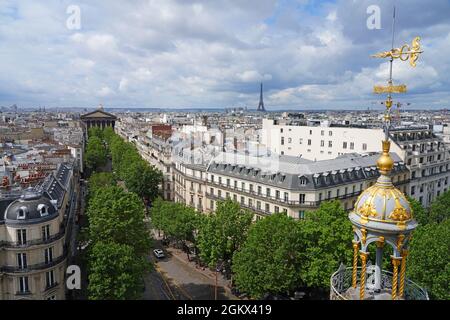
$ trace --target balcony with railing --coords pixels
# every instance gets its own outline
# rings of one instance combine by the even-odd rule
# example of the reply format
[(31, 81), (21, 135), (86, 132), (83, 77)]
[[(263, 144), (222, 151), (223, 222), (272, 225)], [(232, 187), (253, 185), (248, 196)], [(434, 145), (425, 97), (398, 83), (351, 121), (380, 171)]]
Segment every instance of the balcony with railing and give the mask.
[[(214, 182), (209, 182), (209, 184), (234, 192), (242, 194), (247, 196), (251, 196), (263, 201), (273, 202), (282, 205), (293, 207), (303, 207), (314, 208), (320, 206), (321, 201), (342, 200), (358, 196), (361, 191), (346, 193), (339, 195), (335, 197), (326, 198), (322, 200), (314, 201), (289, 200), (289, 198), (280, 197), (276, 197), (261, 193), (251, 190), (233, 186), (222, 183)], [(409, 182), (409, 180), (402, 180), (394, 185), (403, 184)], [(207, 196), (214, 196), (210, 193), (206, 193)]]
[[(346, 268), (342, 265), (331, 277), (330, 300), (360, 300), (360, 293), (359, 282), (355, 289), (352, 285), (352, 268)], [(381, 277), (381, 282), (380, 289), (376, 290), (374, 288), (374, 274), (367, 274), (366, 288), (365, 291), (364, 300), (391, 300), (392, 283), (393, 275), (390, 271), (382, 270)], [(397, 300), (429, 300), (428, 295), (426, 291), (417, 284), (408, 279), (405, 279), (404, 290), (404, 294), (402, 297), (398, 297)], [(361, 268), (358, 268), (357, 275), (357, 279), (360, 279)]]
[(17, 241), (1, 241), (0, 244), (0, 249), (1, 247), (8, 248), (27, 248), (31, 246), (39, 245), (43, 245), (52, 243), (61, 239), (65, 236), (65, 229), (62, 229), (60, 232), (49, 237), (29, 240), (23, 242)]
[(0, 273), (26, 273), (38, 270), (44, 270), (55, 266), (61, 263), (67, 258), (67, 254), (68, 254), (67, 250), (64, 250), (63, 254), (55, 259), (52, 260), (52, 261), (26, 265), (25, 267), (19, 266), (4, 266), (0, 267)]

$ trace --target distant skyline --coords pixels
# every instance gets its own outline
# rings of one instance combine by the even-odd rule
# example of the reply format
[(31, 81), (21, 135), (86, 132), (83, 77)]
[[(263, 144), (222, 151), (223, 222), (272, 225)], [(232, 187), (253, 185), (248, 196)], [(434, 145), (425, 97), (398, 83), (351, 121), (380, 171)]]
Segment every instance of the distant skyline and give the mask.
[[(408, 94), (396, 95), (398, 100), (412, 104), (404, 109), (450, 109), (450, 0), (434, 0), (427, 3), (416, 0), (385, 1), (381, 0), (329, 0), (325, 1), (303, 0), (218, 0), (210, 1), (176, 0), (123, 1), (51, 0), (44, 1), (2, 0), (0, 6), (0, 106), (67, 108), (92, 108), (102, 103), (106, 108), (127, 108), (192, 109), (246, 107), (250, 110), (258, 107), (260, 82), (264, 82), (264, 105), (268, 111), (288, 110), (343, 109), (382, 109), (374, 103), (385, 97), (372, 94), (373, 85), (385, 83), (388, 76), (387, 61), (371, 58), (370, 54), (391, 49), (392, 6), (396, 4), (397, 12), (395, 47), (408, 43), (416, 36), (421, 36), (423, 53), (415, 70), (406, 63), (394, 63), (394, 81), (408, 85)], [(381, 29), (369, 30), (366, 24), (368, 17), (367, 8), (372, 5), (380, 6)], [(66, 11), (71, 5), (80, 9), (80, 29), (67, 27), (67, 21), (72, 15)]]

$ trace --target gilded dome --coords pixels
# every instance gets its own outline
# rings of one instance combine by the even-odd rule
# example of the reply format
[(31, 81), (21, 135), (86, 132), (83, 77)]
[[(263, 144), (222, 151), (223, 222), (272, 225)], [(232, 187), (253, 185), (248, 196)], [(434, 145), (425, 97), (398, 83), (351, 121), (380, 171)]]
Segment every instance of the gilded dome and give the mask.
[(362, 221), (369, 220), (398, 223), (399, 222), (404, 222), (412, 219), (412, 211), (409, 203), (404, 194), (392, 184), (391, 179), (385, 175), (381, 175), (375, 184), (364, 191), (358, 198), (354, 207), (354, 213), (360, 216)]
[(377, 162), (378, 169), (381, 175), (375, 184), (362, 192), (355, 203), (354, 209), (350, 219), (358, 219), (360, 224), (366, 224), (370, 221), (377, 222), (378, 227), (381, 227), (380, 223), (396, 224), (399, 227), (403, 227), (412, 220), (412, 209), (405, 195), (393, 185), (391, 178), (389, 177), (389, 173), (392, 169), (393, 165), (393, 161), (389, 154), (390, 142), (386, 140), (382, 142), (383, 151)]

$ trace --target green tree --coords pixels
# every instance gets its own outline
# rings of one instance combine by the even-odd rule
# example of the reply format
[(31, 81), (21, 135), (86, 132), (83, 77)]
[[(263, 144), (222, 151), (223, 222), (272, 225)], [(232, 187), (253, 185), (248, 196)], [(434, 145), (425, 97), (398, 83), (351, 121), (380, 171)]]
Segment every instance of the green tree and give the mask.
[(133, 192), (140, 196), (143, 199), (147, 201), (152, 201), (158, 196), (159, 192), (159, 187), (162, 182), (163, 177), (161, 172), (153, 166), (151, 166), (143, 160), (139, 159), (138, 161), (131, 162), (126, 172), (126, 176), (124, 178), (125, 184), (129, 191)]
[(89, 237), (94, 243), (102, 241), (114, 242), (129, 245), (135, 249), (136, 255), (145, 255), (150, 248), (151, 244), (150, 235), (144, 221), (144, 210), (142, 202), (135, 193), (127, 192), (117, 186), (106, 187), (95, 193), (95, 196), (90, 199), (87, 213), (89, 221)]
[(430, 210), (429, 219), (428, 223), (434, 222), (438, 223), (443, 222), (443, 221), (448, 219), (450, 215), (450, 190), (448, 190), (435, 199), (431, 205)]
[(199, 216), (198, 215), (193, 208), (184, 205), (184, 204), (165, 201), (158, 197), (154, 202), (151, 211), (151, 218), (153, 227), (164, 232), (164, 235), (172, 238), (177, 241), (194, 241), (194, 232), (198, 227)]
[(160, 196), (153, 201), (151, 210), (150, 211), (150, 216), (153, 229), (154, 228), (158, 230), (158, 231), (162, 231), (164, 228), (164, 223), (163, 219), (164, 219), (165, 202)]
[(91, 195), (95, 194), (96, 191), (101, 188), (115, 185), (117, 183), (116, 182), (112, 173), (106, 172), (96, 172), (91, 175), (89, 179), (89, 191)]
[(101, 140), (104, 140), (103, 134), (103, 130), (101, 128), (97, 127), (90, 127), (88, 131), (88, 138), (95, 137)]
[(423, 225), (428, 224), (429, 220), (429, 216), (428, 212), (422, 205), (419, 201), (413, 198), (409, 197), (407, 197), (408, 200), (411, 206), (413, 217), (419, 224), (419, 225)]
[(86, 166), (91, 169), (96, 170), (100, 167), (105, 165), (107, 160), (107, 153), (102, 141), (97, 136), (93, 136), (89, 138), (86, 148), (85, 156)]
[(301, 255), (304, 250), (304, 244), (300, 233), (299, 222), (283, 214), (280, 213), (272, 215), (257, 222), (251, 226), (246, 239), (240, 250), (234, 252), (232, 269), (234, 273), (234, 281), (239, 289), (249, 294), (254, 298), (261, 298), (264, 294), (269, 293), (274, 294), (285, 293), (296, 288), (301, 282), (302, 263), (303, 263)]
[(226, 201), (218, 202), (215, 214), (210, 215), (200, 220), (197, 241), (197, 246), (200, 252), (200, 258), (211, 267), (215, 267), (220, 260), (225, 261), (231, 260), (233, 254), (241, 245), (244, 241), (248, 230), (252, 222), (253, 214), (247, 210), (241, 208), (238, 202), (227, 199)]
[(425, 287), (427, 289), (431, 299), (437, 299), (450, 300), (450, 262), (449, 258), (450, 246), (450, 219), (447, 219), (440, 223), (432, 223), (423, 226), (419, 226), (414, 233), (410, 247), (410, 253), (407, 259), (407, 274), (410, 279)]
[(141, 162), (143, 161), (134, 145), (128, 142), (125, 142), (122, 138), (117, 135), (113, 135), (115, 136), (111, 137), (110, 149), (112, 160), (114, 170), (119, 178), (124, 181), (128, 180), (129, 173), (134, 163)]
[(171, 207), (174, 213), (174, 218), (171, 222), (168, 234), (173, 237), (177, 241), (194, 241), (194, 232), (197, 226), (196, 224), (197, 220), (197, 215), (194, 209), (183, 204), (179, 203), (174, 203)]
[(115, 300), (136, 299), (140, 298), (142, 294), (143, 284), (142, 274), (149, 269), (149, 265), (144, 258), (135, 258), (133, 247), (128, 245), (111, 242), (99, 242), (94, 244), (90, 256), (89, 264), (88, 289), (89, 300)]
[(103, 129), (103, 140), (109, 145), (111, 142), (114, 136), (116, 135), (113, 128), (111, 127), (105, 127), (107, 128)]
[(308, 212), (304, 221), (300, 221), (300, 228), (302, 240), (306, 247), (306, 249), (301, 258), (304, 263), (304, 267), (301, 273), (301, 277), (307, 286), (319, 288), (328, 288), (331, 274), (337, 270), (341, 262), (350, 266), (352, 259), (352, 226), (348, 218), (348, 214), (341, 206), (340, 201), (323, 201), (317, 211)]

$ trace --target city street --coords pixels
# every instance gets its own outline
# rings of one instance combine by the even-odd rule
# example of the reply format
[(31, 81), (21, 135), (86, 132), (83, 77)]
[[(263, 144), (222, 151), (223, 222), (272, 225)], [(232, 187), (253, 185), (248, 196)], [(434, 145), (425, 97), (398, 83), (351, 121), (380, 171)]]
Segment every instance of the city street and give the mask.
[[(145, 286), (144, 299), (155, 300), (214, 300), (215, 296), (215, 281), (202, 273), (202, 272), (173, 254), (164, 249), (159, 241), (155, 241), (156, 247), (164, 250), (166, 257), (158, 260), (154, 257), (152, 252), (150, 259), (155, 262), (155, 270), (149, 273), (145, 280)], [(227, 300), (233, 298), (225, 291), (223, 287), (219, 285), (218, 290), (218, 300)]]

